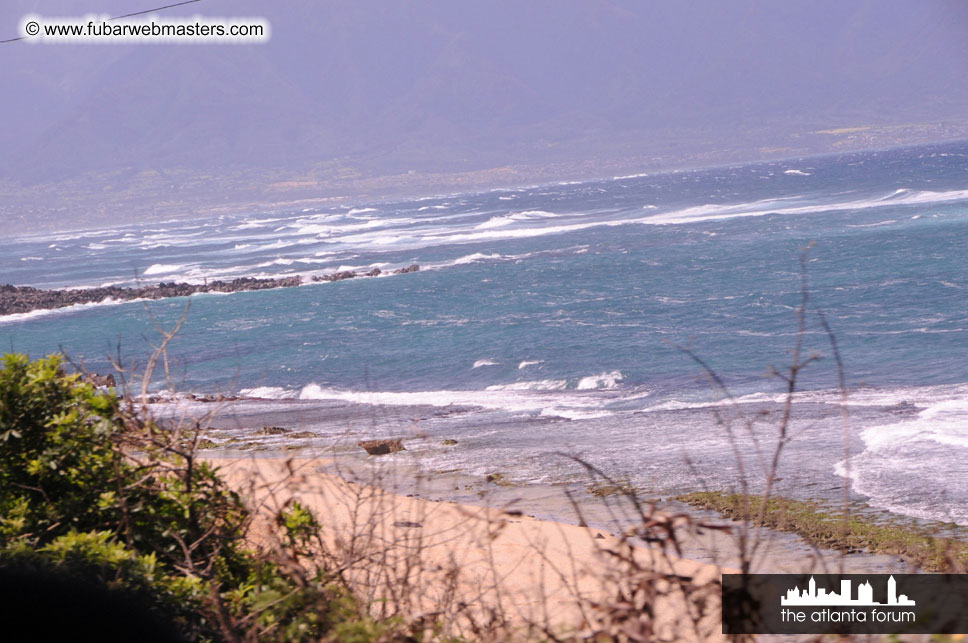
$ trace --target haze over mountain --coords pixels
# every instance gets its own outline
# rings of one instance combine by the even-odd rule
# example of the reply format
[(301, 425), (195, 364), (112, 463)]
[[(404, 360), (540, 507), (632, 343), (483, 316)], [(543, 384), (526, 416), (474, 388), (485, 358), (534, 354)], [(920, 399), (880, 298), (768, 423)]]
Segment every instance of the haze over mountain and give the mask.
[[(508, 165), (578, 164), (613, 159), (654, 159), (656, 166), (822, 151), (844, 144), (853, 148), (968, 135), (968, 5), (957, 0), (910, 1), (648, 2), (637, 0), (500, 0), (485, 2), (358, 0), (259, 2), (252, 0), (206, 0), (162, 15), (263, 16), (272, 24), (272, 40), (266, 45), (39, 45), (21, 42), (0, 45), (0, 78), (9, 98), (0, 102), (0, 176), (8, 185), (26, 186), (100, 177), (104, 172), (222, 174), (235, 172), (328, 173), (355, 177), (479, 170)], [(7, 0), (0, 8), (0, 39), (15, 36), (20, 17), (31, 11), (45, 16), (124, 13), (154, 5), (116, 0)], [(871, 127), (869, 141), (862, 130), (817, 134), (819, 130)]]

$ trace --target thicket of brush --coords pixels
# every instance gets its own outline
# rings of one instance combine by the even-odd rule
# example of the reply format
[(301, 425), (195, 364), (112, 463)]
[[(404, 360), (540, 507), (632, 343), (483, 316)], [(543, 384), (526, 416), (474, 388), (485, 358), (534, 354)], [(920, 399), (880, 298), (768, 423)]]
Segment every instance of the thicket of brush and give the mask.
[[(286, 640), (303, 639), (374, 640), (398, 633), (400, 622), (371, 620), (349, 591), (324, 569), (284, 564), (298, 557), (314, 527), (315, 519), (296, 504), (279, 515), (278, 526), (290, 552), (260, 553), (245, 542), (252, 515), (237, 493), (227, 487), (211, 467), (195, 458), (195, 436), (191, 430), (162, 430), (121, 398), (84, 382), (79, 375), (66, 375), (57, 356), (32, 362), (22, 355), (6, 355), (0, 373), (0, 571), (4, 576), (5, 620), (45, 613), (49, 616), (30, 624), (40, 637), (47, 628), (78, 633), (84, 622), (63, 623), (68, 604), (57, 604), (55, 587), (80, 588), (103, 594), (105, 611), (111, 605), (132, 605), (133, 598), (147, 620), (132, 624), (143, 635), (165, 638), (169, 635), (188, 640)], [(24, 587), (15, 587), (12, 578), (21, 583), (40, 583), (49, 590), (49, 605), (31, 604)], [(68, 600), (82, 603), (91, 596), (75, 593)], [(118, 612), (103, 622), (126, 618)], [(18, 596), (25, 604), (14, 610)]]

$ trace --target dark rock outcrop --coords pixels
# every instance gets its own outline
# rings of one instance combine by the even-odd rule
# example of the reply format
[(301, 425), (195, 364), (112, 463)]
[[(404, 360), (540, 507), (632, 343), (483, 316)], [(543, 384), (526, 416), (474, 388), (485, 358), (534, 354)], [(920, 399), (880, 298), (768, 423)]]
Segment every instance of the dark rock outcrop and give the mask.
[[(53, 309), (80, 304), (100, 303), (107, 300), (128, 301), (139, 299), (159, 299), (187, 296), (198, 293), (215, 292), (226, 293), (292, 287), (303, 284), (300, 276), (276, 278), (264, 278), (242, 277), (229, 281), (218, 280), (199, 284), (164, 282), (155, 285), (131, 288), (116, 286), (109, 286), (86, 289), (58, 289), (46, 290), (25, 286), (20, 287), (7, 284), (0, 284), (0, 316), (46, 309)], [(364, 276), (373, 277), (385, 274), (378, 267), (367, 272), (343, 271), (311, 277), (314, 282), (332, 282)], [(401, 274), (419, 271), (419, 264), (414, 264), (395, 270), (391, 274)]]
[(916, 415), (920, 412), (920, 408), (914, 404), (905, 400), (887, 408), (886, 410), (894, 414), (903, 416)]
[(97, 303), (108, 300), (128, 301), (136, 299), (160, 299), (187, 296), (198, 293), (214, 292), (227, 293), (298, 286), (303, 282), (299, 276), (263, 279), (248, 277), (243, 277), (228, 281), (217, 280), (200, 284), (165, 282), (149, 286), (130, 288), (115, 286), (109, 286), (86, 289), (64, 289), (44, 290), (26, 286), (0, 285), (0, 315), (23, 313), (41, 309), (52, 309), (81, 304)]
[(189, 394), (187, 397), (193, 401), (204, 403), (213, 403), (231, 401), (238, 401), (244, 398), (236, 395), (225, 395), (220, 393), (218, 394)]
[[(386, 273), (379, 268), (375, 267), (364, 273), (358, 273), (354, 271), (343, 271), (322, 275), (317, 275), (312, 277), (313, 282), (328, 282), (339, 281), (359, 277), (375, 277)], [(394, 270), (389, 274), (402, 274), (420, 271), (419, 264), (412, 264), (410, 266)]]
[(356, 444), (364, 449), (370, 455), (383, 455), (401, 451), (405, 449), (400, 439), (379, 439), (377, 440), (360, 441)]
[(328, 282), (337, 281), (354, 278), (358, 276), (355, 271), (341, 271), (331, 274), (314, 276), (312, 281), (321, 282)]
[(85, 373), (83, 379), (87, 382), (96, 387), (102, 387), (113, 388), (117, 386), (115, 378), (113, 374), (108, 374), (102, 375), (95, 373)]
[(421, 523), (412, 521), (395, 521), (393, 524), (394, 527), (411, 529), (412, 528), (420, 528), (423, 526)]

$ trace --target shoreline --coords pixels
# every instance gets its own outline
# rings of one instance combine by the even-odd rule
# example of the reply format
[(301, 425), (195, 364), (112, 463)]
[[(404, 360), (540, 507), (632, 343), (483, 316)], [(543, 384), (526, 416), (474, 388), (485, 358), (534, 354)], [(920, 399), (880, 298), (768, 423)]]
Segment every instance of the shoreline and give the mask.
[[(630, 502), (617, 493), (601, 497), (592, 491), (596, 481), (588, 476), (567, 476), (560, 482), (534, 482), (518, 479), (513, 468), (476, 463), (471, 471), (462, 450), (478, 448), (466, 434), (454, 429), (465, 425), (464, 414), (475, 410), (412, 406), (381, 413), (380, 430), (360, 423), (367, 416), (356, 404), (301, 401), (293, 407), (292, 400), (195, 398), (188, 404), (162, 404), (154, 409), (172, 423), (203, 415), (210, 424), (204, 433), (205, 457), (276, 459), (311, 456), (327, 460), (326, 472), (377, 486), (395, 494), (479, 506), (510, 506), (538, 519), (578, 525), (583, 523), (616, 536), (637, 522)], [(862, 551), (842, 555), (839, 551), (819, 548), (793, 533), (765, 528), (757, 530), (763, 541), (753, 570), (768, 573), (797, 573), (809, 570), (845, 568), (860, 573), (897, 573), (911, 569), (896, 556)], [(735, 536), (724, 536), (710, 529), (702, 538), (689, 538), (682, 543), (685, 557), (712, 564), (740, 568), (740, 555)], [(654, 501), (660, 511), (685, 515), (696, 521), (730, 525), (736, 530), (739, 526), (716, 512), (694, 508), (674, 499), (683, 493), (708, 490), (699, 482), (690, 488), (659, 497), (645, 493), (638, 499), (647, 504)], [(381, 438), (402, 438), (407, 449), (399, 454), (367, 456), (357, 441)], [(423, 430), (415, 432), (413, 419), (433, 417), (450, 425), (423, 425)], [(237, 405), (249, 401), (253, 406)]]
[[(382, 493), (415, 501), (452, 504), (477, 510), (511, 510), (530, 520), (597, 532), (608, 538), (618, 539), (642, 521), (629, 499), (619, 494), (598, 498), (568, 485), (504, 484), (499, 480), (490, 482), (460, 471), (429, 471), (408, 463), (396, 463), (385, 456), (368, 456), (330, 450), (312, 454), (310, 448), (288, 451), (271, 449), (257, 452), (207, 450), (202, 452), (203, 459), (220, 462), (247, 460), (280, 463), (288, 460), (313, 461), (319, 475), (337, 478), (342, 481), (380, 489)], [(837, 571), (842, 567), (848, 573), (910, 573), (915, 569), (894, 555), (858, 551), (849, 553), (814, 546), (796, 534), (764, 527), (753, 530), (762, 543), (750, 569), (755, 573), (796, 573)], [(652, 501), (644, 497), (641, 502), (659, 515), (675, 515), (696, 525), (715, 525), (729, 527), (729, 532), (709, 528), (682, 529), (677, 532), (682, 557), (698, 564), (738, 570), (742, 563), (737, 541), (740, 524), (714, 511), (699, 509), (674, 499)], [(636, 546), (649, 547), (648, 541), (637, 537), (632, 539)]]

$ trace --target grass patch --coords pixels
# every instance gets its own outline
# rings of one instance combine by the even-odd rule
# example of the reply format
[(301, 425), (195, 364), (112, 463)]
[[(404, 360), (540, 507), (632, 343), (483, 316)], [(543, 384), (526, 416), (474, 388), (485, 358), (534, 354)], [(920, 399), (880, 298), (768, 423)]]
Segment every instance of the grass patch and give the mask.
[(846, 521), (840, 511), (813, 501), (802, 501), (779, 497), (771, 497), (764, 507), (764, 497), (755, 495), (730, 494), (723, 492), (696, 492), (679, 496), (677, 500), (698, 508), (714, 510), (733, 520), (749, 520), (754, 524), (776, 530), (795, 533), (816, 546), (848, 552), (862, 550), (875, 553), (903, 556), (925, 571), (940, 572), (956, 572), (968, 567), (968, 543), (961, 539), (937, 535), (938, 529), (898, 518), (880, 519), (858, 513), (849, 515)]
[(627, 496), (636, 494), (636, 489), (628, 483), (617, 483), (613, 484), (607, 483), (597, 483), (587, 487), (588, 494), (599, 498), (603, 498), (615, 495), (622, 495)]
[(485, 482), (492, 483), (501, 486), (509, 487), (518, 486), (506, 477), (503, 473), (495, 472), (485, 476)]
[(289, 433), (288, 429), (281, 427), (270, 426), (266, 426), (256, 431), (256, 435), (262, 435), (266, 436), (279, 435)]

